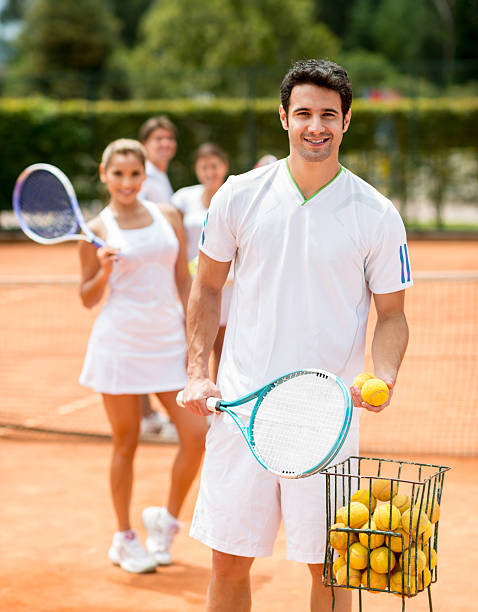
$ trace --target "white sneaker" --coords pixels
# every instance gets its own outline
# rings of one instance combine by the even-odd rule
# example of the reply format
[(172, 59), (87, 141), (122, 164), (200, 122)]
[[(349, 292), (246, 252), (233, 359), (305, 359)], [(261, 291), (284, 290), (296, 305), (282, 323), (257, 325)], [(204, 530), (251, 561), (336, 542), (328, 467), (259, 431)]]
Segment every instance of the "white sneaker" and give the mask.
[(147, 552), (141, 544), (134, 529), (124, 532), (116, 532), (113, 537), (112, 545), (109, 550), (109, 557), (113, 564), (120, 566), (123, 570), (134, 573), (145, 573), (155, 571), (157, 564), (155, 557)]
[(167, 421), (163, 426), (160, 432), (159, 437), (162, 442), (169, 443), (179, 443), (179, 438), (176, 427), (172, 421)]
[(169, 565), (171, 562), (171, 556), (169, 549), (176, 534), (179, 530), (181, 524), (177, 520), (170, 515), (165, 507), (149, 507), (143, 510), (142, 516), (143, 524), (149, 533), (146, 542), (146, 547), (149, 553), (153, 554), (158, 565)]
[(141, 418), (140, 431), (141, 435), (156, 434), (160, 433), (164, 426), (170, 422), (168, 417), (156, 411), (152, 411), (150, 414)]

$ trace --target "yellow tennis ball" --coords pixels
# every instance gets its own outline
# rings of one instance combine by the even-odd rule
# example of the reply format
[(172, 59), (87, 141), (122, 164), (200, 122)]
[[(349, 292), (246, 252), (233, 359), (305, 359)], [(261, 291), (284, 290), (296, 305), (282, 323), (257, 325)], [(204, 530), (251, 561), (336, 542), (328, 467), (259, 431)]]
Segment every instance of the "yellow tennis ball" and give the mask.
[(359, 542), (354, 542), (348, 549), (345, 554), (345, 558), (351, 568), (359, 570), (366, 568), (368, 564), (368, 549)]
[(399, 510), (402, 515), (404, 511), (410, 508), (411, 502), (410, 498), (408, 495), (404, 494), (397, 494), (393, 497), (392, 502), (392, 504), (399, 509)]
[(371, 502), (369, 505), (370, 497), (370, 491), (367, 489), (359, 489), (351, 496), (351, 501), (356, 501), (362, 503), (368, 509), (370, 508), (372, 513), (374, 511), (377, 503), (376, 499), (372, 494), (371, 498)]
[(409, 535), (400, 527), (399, 527), (393, 531), (395, 531), (401, 535), (397, 536), (386, 536), (386, 545), (390, 547), (392, 551), (398, 553), (402, 553), (402, 542), (404, 551), (409, 545)]
[(398, 491), (398, 483), (394, 480), (385, 479), (379, 478), (375, 478), (372, 483), (372, 493), (374, 497), (378, 500), (383, 501), (389, 501), (393, 497), (397, 495)]
[(335, 517), (336, 523), (341, 523), (345, 524), (345, 512), (347, 512), (347, 508), (346, 506), (342, 506), (336, 511), (336, 515)]
[(188, 262), (188, 269), (191, 276), (194, 277), (197, 275), (198, 265), (198, 258), (196, 255), (196, 257)]
[(395, 555), (388, 547), (383, 546), (372, 550), (370, 557), (370, 565), (372, 569), (376, 572), (380, 574), (384, 574), (394, 569), (396, 563), (396, 559)]
[(437, 563), (437, 553), (435, 549), (434, 548), (427, 545), (423, 550), (424, 553), (426, 557), (426, 566), (431, 570), (432, 570), (436, 567)]
[[(385, 540), (385, 536), (382, 534), (369, 534), (365, 532), (360, 532), (358, 536), (360, 542), (364, 547), (372, 549), (376, 548), (382, 545)], [(361, 530), (367, 529), (376, 530), (377, 528), (374, 520), (370, 520), (361, 527)]]
[(401, 516), (401, 521), (403, 529), (415, 540), (418, 536), (425, 531), (428, 522), (428, 518), (426, 514), (418, 508), (414, 508), (412, 512), (411, 509), (406, 510)]
[(337, 572), (341, 567), (346, 566), (346, 561), (344, 557), (343, 556), (339, 556), (334, 562), (332, 567), (333, 571), (333, 576), (336, 577)]
[(353, 381), (353, 386), (357, 386), (361, 389), (367, 380), (375, 378), (375, 374), (368, 372), (363, 372), (355, 377)]
[(423, 509), (427, 515), (432, 524), (438, 521), (440, 516), (440, 508), (437, 502), (432, 500), (428, 500), (424, 505), (425, 506)]
[(418, 542), (419, 546), (423, 549), (426, 544), (433, 534), (433, 527), (430, 521), (428, 520), (426, 524), (425, 530), (418, 537)]
[(361, 389), (362, 398), (367, 403), (373, 406), (380, 406), (386, 402), (389, 396), (389, 389), (387, 385), (383, 380), (376, 378), (371, 378), (364, 383)]
[(347, 585), (348, 588), (353, 587), (360, 587), (362, 575), (361, 571), (347, 566), (348, 565), (342, 565), (337, 571), (336, 580), (338, 585)]
[(334, 529), (342, 529), (347, 526), (343, 523), (336, 523), (331, 526), (329, 540), (330, 538), (330, 545), (336, 550), (344, 550), (348, 548), (351, 544), (357, 541), (357, 537), (355, 533), (348, 532), (344, 531), (337, 531)]
[(385, 531), (395, 531), (395, 529), (399, 527), (401, 518), (400, 511), (390, 503), (385, 503), (378, 506), (373, 514), (373, 519), (376, 523), (377, 529)]
[(418, 574), (418, 586), (419, 590), (422, 590), (426, 588), (430, 585), (432, 577), (430, 570), (426, 566), (423, 571), (423, 572)]
[(399, 558), (399, 565), (407, 575), (410, 565), (410, 573), (413, 574), (415, 573), (415, 568), (417, 568), (418, 572), (422, 572), (426, 565), (426, 557), (424, 552), (420, 549), (411, 548), (411, 550), (407, 549)]
[(368, 520), (369, 516), (368, 508), (362, 503), (353, 501), (346, 507), (342, 514), (342, 516), (346, 525), (353, 529), (358, 529), (362, 525)]
[[(365, 569), (362, 574), (362, 585), (368, 589), (377, 589), (382, 591), (387, 589), (388, 585), (388, 575), (378, 573), (371, 569)], [(371, 591), (372, 593), (377, 591)]]
[[(397, 596), (401, 597), (402, 592), (407, 596), (415, 594), (416, 590), (415, 578), (412, 574), (409, 581), (407, 575), (402, 573), (402, 571), (398, 570), (391, 574), (390, 581), (390, 586), (391, 590), (396, 592)], [(402, 576), (403, 578), (403, 586), (402, 583)]]

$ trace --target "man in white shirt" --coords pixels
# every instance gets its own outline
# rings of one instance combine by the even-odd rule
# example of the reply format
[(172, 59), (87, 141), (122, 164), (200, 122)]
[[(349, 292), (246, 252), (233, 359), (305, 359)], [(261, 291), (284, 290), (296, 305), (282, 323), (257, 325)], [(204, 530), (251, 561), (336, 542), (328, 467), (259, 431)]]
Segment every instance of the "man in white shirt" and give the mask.
[[(294, 369), (322, 368), (340, 376), (348, 385), (363, 368), (366, 326), (372, 294), (378, 316), (372, 348), (375, 374), (387, 382), (391, 395), (408, 340), (408, 328), (404, 312), (404, 290), (412, 284), (404, 226), (393, 204), (368, 184), (340, 165), (338, 160), (340, 143), (350, 124), (352, 92), (346, 71), (330, 61), (310, 60), (295, 63), (281, 84), (280, 122), (289, 135), (290, 157), (229, 179), (213, 198), (201, 238), (198, 271), (188, 305), (189, 381), (184, 393), (184, 404), (196, 414), (208, 414), (204, 399), (213, 396), (235, 399)], [(285, 525), (288, 558), (308, 564), (312, 578), (311, 611), (330, 610), (330, 594), (321, 581), (326, 540), (325, 525), (325, 488), (323, 475), (297, 480), (278, 479), (257, 465), (235, 424), (224, 414), (216, 415), (208, 436), (200, 489), (190, 534), (213, 549), (213, 566), (207, 601), (207, 611), (250, 611), (250, 570), (255, 557), (270, 555), (281, 519)], [(232, 259), (235, 265), (235, 280), (217, 387), (208, 378), (208, 359), (220, 316), (220, 296)], [(389, 403), (376, 408), (363, 402), (358, 387), (350, 387), (355, 407), (350, 432), (336, 462), (358, 453), (358, 420), (360, 408), (379, 411)], [(335, 609), (339, 612), (350, 610), (351, 593), (337, 588)], [(241, 415), (247, 420), (250, 404)]]
[[(149, 119), (140, 127), (139, 138), (146, 150), (147, 158), (145, 166), (146, 178), (137, 197), (155, 203), (169, 203), (173, 194), (173, 190), (167, 174), (169, 163), (176, 153), (177, 147), (177, 131), (175, 125), (165, 116), (157, 116)], [(146, 435), (160, 433), (162, 437), (173, 441), (177, 440), (177, 433), (174, 426), (165, 414), (152, 409), (148, 395), (142, 395), (141, 400), (141, 434)]]
[(169, 203), (173, 192), (167, 173), (168, 167), (177, 150), (177, 134), (175, 125), (165, 116), (151, 118), (144, 123), (140, 129), (139, 137), (146, 150), (148, 158), (146, 162), (146, 173), (147, 177), (143, 184), (138, 197), (156, 203)]

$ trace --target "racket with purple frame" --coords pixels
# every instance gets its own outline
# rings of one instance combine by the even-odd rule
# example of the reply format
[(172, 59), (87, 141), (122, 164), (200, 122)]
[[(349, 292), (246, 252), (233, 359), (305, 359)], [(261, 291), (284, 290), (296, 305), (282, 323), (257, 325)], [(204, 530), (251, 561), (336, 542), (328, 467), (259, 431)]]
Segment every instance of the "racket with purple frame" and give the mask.
[(98, 247), (104, 246), (104, 241), (93, 234), (88, 227), (80, 209), (73, 186), (66, 175), (58, 168), (50, 164), (38, 163), (26, 168), (19, 176), (16, 182), (13, 194), (13, 208), (23, 232), (34, 241), (43, 244), (53, 244), (73, 240), (84, 240)]
[[(213, 397), (208, 398), (206, 404), (211, 411), (226, 412), (238, 426), (255, 458), (264, 468), (281, 477), (288, 478), (300, 478), (312, 475), (318, 472), (329, 464), (341, 448), (349, 430), (352, 414), (352, 401), (349, 389), (341, 379), (323, 370), (306, 369), (285, 374), (250, 394), (233, 401), (226, 401)], [(256, 400), (247, 426), (232, 408)], [(177, 396), (178, 405), (182, 405), (182, 391)]]

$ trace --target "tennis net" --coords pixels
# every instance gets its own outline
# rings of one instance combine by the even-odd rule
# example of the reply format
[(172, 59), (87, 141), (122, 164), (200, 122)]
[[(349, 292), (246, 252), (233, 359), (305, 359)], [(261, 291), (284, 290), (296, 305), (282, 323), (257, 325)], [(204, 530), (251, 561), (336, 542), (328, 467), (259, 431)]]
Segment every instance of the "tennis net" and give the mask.
[[(415, 286), (407, 292), (406, 307), (410, 330), (410, 342), (401, 370), (391, 406), (379, 414), (363, 412), (361, 419), (361, 453), (432, 453), (470, 456), (478, 454), (478, 421), (475, 408), (478, 397), (478, 273), (451, 272), (415, 273)], [(106, 435), (109, 428), (102, 410), (100, 396), (80, 386), (78, 380), (90, 330), (99, 309), (85, 310), (78, 299), (78, 278), (66, 276), (61, 278), (0, 278), (0, 379), (3, 398), (0, 413), (0, 425)], [(367, 345), (366, 369), (371, 369), (370, 348), (374, 317), (372, 308)]]

